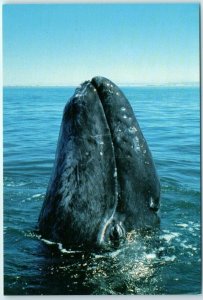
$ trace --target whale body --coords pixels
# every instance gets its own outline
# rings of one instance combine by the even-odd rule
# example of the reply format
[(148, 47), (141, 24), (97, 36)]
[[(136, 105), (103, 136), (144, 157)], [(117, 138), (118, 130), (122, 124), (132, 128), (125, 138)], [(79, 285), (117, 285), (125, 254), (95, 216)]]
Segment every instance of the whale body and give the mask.
[(53, 170), (39, 217), (38, 223), (39, 231), (44, 238), (59, 242), (66, 246), (72, 245), (77, 246), (100, 246), (117, 241), (125, 237), (131, 230), (156, 228), (160, 221), (158, 214), (160, 203), (160, 184), (151, 153), (134, 114), (131, 105), (122, 92), (114, 83), (103, 77), (95, 77), (90, 81), (86, 81), (78, 88), (65, 106), (61, 125)]

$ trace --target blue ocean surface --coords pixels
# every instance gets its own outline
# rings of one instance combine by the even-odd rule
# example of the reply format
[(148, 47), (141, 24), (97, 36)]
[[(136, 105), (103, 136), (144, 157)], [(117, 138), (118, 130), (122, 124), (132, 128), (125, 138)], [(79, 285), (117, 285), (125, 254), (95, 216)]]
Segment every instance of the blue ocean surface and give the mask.
[(4, 274), (4, 294), (9, 295), (65, 295), (81, 295), (90, 294), (94, 295), (163, 294), (197, 294), (201, 292), (201, 225), (200, 220), (201, 214), (200, 195), (200, 94), (199, 87), (191, 87), (166, 86), (162, 87), (121, 87), (132, 106), (135, 114), (152, 153), (161, 183), (161, 203), (160, 214), (161, 222), (159, 235), (155, 238), (148, 235), (143, 239), (135, 233), (128, 242), (115, 251), (100, 254), (96, 253), (75, 252), (70, 249), (64, 249), (59, 245), (40, 239), (35, 230), (53, 165), (63, 109), (68, 99), (74, 93), (74, 88), (53, 87), (49, 88), (42, 87), (32, 88), (4, 88), (3, 112), (4, 122)]

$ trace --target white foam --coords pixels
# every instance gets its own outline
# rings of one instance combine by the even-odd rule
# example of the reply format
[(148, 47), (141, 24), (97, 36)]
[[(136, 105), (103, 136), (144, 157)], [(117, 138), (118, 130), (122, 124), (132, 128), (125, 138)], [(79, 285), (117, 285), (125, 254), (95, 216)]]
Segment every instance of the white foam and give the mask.
[(190, 249), (196, 251), (197, 249), (197, 247), (192, 246), (194, 245), (189, 245), (187, 244), (186, 246), (186, 243), (189, 243), (185, 240), (180, 244), (183, 248), (188, 249)]
[(185, 228), (188, 227), (188, 224), (180, 223), (175, 225), (177, 225), (177, 226)]
[(41, 239), (42, 241), (49, 245), (56, 245), (56, 243), (52, 241), (45, 239)]
[(6, 184), (5, 185), (5, 186), (10, 187), (17, 187), (26, 185), (28, 183), (23, 182), (17, 183), (11, 182)]
[(163, 261), (169, 262), (173, 262), (176, 258), (176, 256), (174, 255), (170, 257), (169, 256), (165, 256), (161, 257), (165, 260)]
[(187, 249), (190, 248), (187, 244), (186, 246), (184, 242), (182, 243), (181, 244), (182, 247)]
[(167, 234), (160, 236), (160, 238), (166, 240), (168, 243), (173, 239), (179, 236), (181, 234), (177, 233), (169, 233), (171, 234)]
[(40, 239), (48, 245), (58, 245), (58, 249), (63, 253), (71, 254), (78, 253), (82, 253), (82, 251), (76, 250), (68, 250), (62, 247), (64, 246), (60, 243), (58, 243), (45, 239), (41, 238), (43, 239)]
[(100, 258), (104, 258), (105, 256), (104, 255), (94, 254), (94, 258), (97, 258), (95, 259)]
[(82, 253), (82, 251), (78, 250), (68, 250), (62, 247), (64, 246), (60, 243), (58, 243), (58, 248), (62, 253), (73, 254), (78, 253)]
[(37, 198), (41, 196), (43, 194), (36, 194), (31, 197), (33, 198)]
[(157, 257), (155, 253), (149, 253), (151, 254), (146, 254), (146, 258), (149, 260), (156, 259), (156, 257)]
[(121, 251), (121, 249), (117, 250), (113, 252), (110, 252), (109, 256), (113, 258), (117, 256)]

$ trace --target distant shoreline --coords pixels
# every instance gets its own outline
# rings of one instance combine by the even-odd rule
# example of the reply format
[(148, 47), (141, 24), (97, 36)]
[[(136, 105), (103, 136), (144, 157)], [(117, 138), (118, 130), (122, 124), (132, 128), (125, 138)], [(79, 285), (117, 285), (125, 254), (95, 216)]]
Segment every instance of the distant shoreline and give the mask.
[[(154, 83), (148, 84), (142, 83), (132, 84), (134, 83), (124, 84), (118, 84), (119, 87), (133, 87), (137, 88), (152, 87), (156, 88), (165, 87), (200, 87), (200, 83), (198, 82), (190, 82), (188, 83), (162, 83), (164, 84)], [(1, 86), (4, 88), (76, 88), (80, 85), (72, 85), (68, 84), (66, 85), (7, 85)]]

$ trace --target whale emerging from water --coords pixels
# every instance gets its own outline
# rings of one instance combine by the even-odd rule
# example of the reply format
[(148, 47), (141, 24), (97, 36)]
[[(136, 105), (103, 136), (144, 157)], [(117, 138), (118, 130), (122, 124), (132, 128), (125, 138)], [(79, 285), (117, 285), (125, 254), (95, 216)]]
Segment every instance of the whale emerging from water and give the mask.
[(159, 222), (158, 212), (160, 201), (160, 184), (150, 150), (135, 117), (131, 106), (121, 90), (111, 81), (103, 77), (95, 77), (90, 81), (84, 82), (76, 91), (65, 107), (59, 137), (53, 170), (39, 218), (39, 231), (44, 238), (59, 242), (66, 246), (75, 245), (73, 246), (89, 245), (102, 246), (124, 238), (127, 232), (136, 229), (143, 229), (154, 228)]

